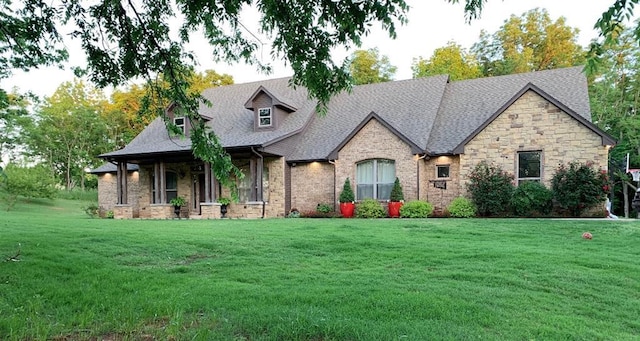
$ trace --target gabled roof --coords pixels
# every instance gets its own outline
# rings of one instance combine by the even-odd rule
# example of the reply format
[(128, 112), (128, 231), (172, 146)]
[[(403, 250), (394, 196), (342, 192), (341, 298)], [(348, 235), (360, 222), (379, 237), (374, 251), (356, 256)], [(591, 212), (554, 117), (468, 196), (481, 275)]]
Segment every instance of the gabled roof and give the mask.
[(411, 147), (413, 153), (418, 154), (423, 152), (423, 149), (418, 146), (409, 139), (403, 134), (387, 122), (374, 112), (371, 112), (347, 137), (330, 152), (327, 158), (331, 160), (332, 159), (334, 160), (338, 158), (338, 152), (366, 125), (372, 120), (376, 120), (381, 124), (404, 142)]
[(270, 91), (263, 86), (260, 86), (250, 97), (247, 101), (244, 106), (245, 108), (250, 110), (254, 110), (253, 103), (254, 99), (261, 93), (264, 93), (272, 99), (274, 105), (281, 107), (289, 112), (293, 112), (297, 110), (295, 106), (289, 103), (293, 103), (292, 101), (282, 96), (275, 95), (273, 91)]
[(560, 69), (549, 70), (502, 76), (483, 78), (453, 82), (448, 85), (426, 148), (427, 152), (431, 154), (453, 154), (455, 148), (510, 100), (516, 92), (523, 88), (529, 83), (533, 84), (556, 100), (562, 103), (573, 112), (589, 121), (591, 120), (586, 78), (582, 71), (582, 67), (572, 67)]
[(349, 137), (351, 133), (368, 120), (371, 112), (375, 112), (378, 118), (402, 134), (411, 145), (418, 146), (422, 151), (426, 147), (429, 135), (435, 120), (442, 97), (447, 85), (448, 76), (442, 75), (433, 77), (355, 86), (351, 93), (343, 92), (333, 97), (328, 105), (326, 117), (317, 117), (304, 133), (287, 158), (292, 161), (328, 159), (333, 151)]
[[(487, 125), (526, 91), (533, 90), (603, 138), (603, 144), (614, 144), (615, 140), (591, 123), (587, 82), (580, 66), (561, 69), (452, 82), (444, 75), (424, 78), (356, 86), (349, 92), (345, 91), (334, 96), (328, 104), (326, 117), (317, 117), (315, 109), (317, 102), (309, 99), (307, 90), (302, 87), (293, 88), (289, 86), (290, 78), (284, 78), (205, 89), (203, 95), (212, 105), (200, 104), (199, 114), (211, 119), (206, 123), (217, 134), (223, 147), (230, 148), (258, 147), (269, 153), (286, 156), (287, 161), (329, 160), (336, 157), (337, 153), (365, 124), (374, 119), (381, 123), (410, 146), (413, 152), (434, 155), (461, 153), (461, 147)], [(170, 137), (162, 119), (157, 118), (123, 149), (102, 155), (103, 158), (135, 160), (137, 155), (152, 156), (168, 153), (188, 156), (191, 144), (187, 138)], [(254, 111), (250, 109), (253, 99), (263, 92), (290, 112), (276, 129), (261, 131), (254, 130)]]
[(453, 150), (454, 155), (464, 153), (464, 146), (476, 136), (497, 118), (501, 114), (528, 91), (533, 91), (546, 100), (591, 130), (602, 138), (602, 145), (612, 145), (616, 143), (614, 139), (582, 116), (579, 115), (574, 111), (532, 83), (528, 83), (483, 123), (477, 128), (458, 145)]

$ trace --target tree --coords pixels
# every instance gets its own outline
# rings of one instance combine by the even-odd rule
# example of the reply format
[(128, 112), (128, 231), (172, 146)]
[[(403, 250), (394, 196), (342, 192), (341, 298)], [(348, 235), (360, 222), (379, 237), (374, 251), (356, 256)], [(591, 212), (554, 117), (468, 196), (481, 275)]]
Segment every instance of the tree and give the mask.
[(354, 84), (358, 85), (385, 82), (392, 80), (397, 68), (391, 64), (387, 56), (383, 55), (381, 56), (377, 48), (365, 50), (358, 50), (353, 53), (349, 62), (349, 70)]
[[(139, 77), (148, 79), (150, 88), (165, 104), (176, 103), (176, 114), (184, 116), (191, 121), (191, 137), (193, 152), (196, 157), (213, 165), (214, 175), (225, 184), (231, 186), (229, 173), (241, 174), (222, 147), (217, 137), (206, 125), (198, 110), (202, 96), (188, 92), (190, 75), (196, 62), (195, 56), (183, 48), (196, 32), (202, 32), (212, 47), (214, 60), (230, 62), (245, 61), (264, 71), (270, 70), (255, 55), (258, 46), (239, 20), (243, 6), (255, 5), (261, 14), (260, 29), (273, 38), (272, 49), (274, 57), (285, 58), (295, 72), (290, 83), (307, 87), (310, 96), (318, 100), (320, 113), (324, 112), (326, 104), (332, 95), (350, 87), (350, 78), (346, 69), (334, 63), (331, 57), (332, 49), (339, 46), (360, 45), (361, 37), (369, 32), (370, 26), (377, 22), (394, 38), (396, 24), (406, 22), (405, 12), (409, 9), (404, 0), (328, 1), (291, 1), (284, 4), (279, 0), (235, 0), (215, 2), (201, 0), (187, 1), (157, 1), (153, 0), (129, 1), (110, 0), (102, 1), (72, 0), (47, 2), (36, 0), (25, 0), (19, 4), (10, 4), (8, 0), (0, 0), (3, 12), (0, 18), (0, 70), (7, 70), (11, 67), (30, 68), (49, 63), (56, 63), (68, 57), (62, 45), (61, 27), (75, 27), (71, 36), (79, 41), (88, 58), (88, 66), (83, 70), (75, 70), (88, 74), (91, 81), (98, 86), (117, 85)], [(159, 73), (171, 85), (167, 88), (159, 87)], [(183, 18), (177, 32), (170, 30), (176, 18)], [(157, 115), (165, 115), (159, 109)]]
[(26, 126), (30, 121), (27, 109), (28, 102), (25, 96), (20, 95), (14, 92), (9, 94), (0, 88), (0, 159), (4, 156), (8, 156), (12, 159), (16, 150), (23, 142), (22, 128)]
[(55, 181), (46, 168), (40, 165), (33, 167), (24, 167), (11, 163), (5, 168), (5, 176), (0, 177), (0, 197), (9, 211), (16, 203), (19, 196), (27, 198), (41, 198), (52, 199), (55, 195)]
[(102, 161), (96, 159), (96, 155), (109, 151), (112, 147), (108, 140), (107, 125), (103, 119), (101, 113), (104, 109), (105, 98), (102, 92), (80, 81), (62, 83), (51, 97), (46, 99), (43, 106), (36, 110), (36, 120), (35, 124), (28, 133), (28, 141), (31, 152), (51, 167), (53, 173), (63, 178), (66, 189), (70, 189), (79, 183), (84, 187), (84, 168), (95, 166)]
[(427, 61), (421, 57), (413, 60), (412, 69), (414, 78), (425, 77), (445, 74), (449, 75), (451, 80), (460, 80), (477, 78), (481, 76), (481, 70), (475, 57), (453, 41), (449, 41), (446, 46), (435, 49), (431, 57)]
[[(141, 84), (133, 84), (124, 89), (117, 89), (112, 92), (109, 102), (103, 112), (103, 118), (107, 123), (109, 139), (113, 144), (114, 149), (122, 148), (128, 143), (148, 125), (152, 121), (157, 117), (158, 110), (164, 109), (162, 99), (158, 98), (149, 85)], [(218, 86), (233, 84), (233, 77), (227, 74), (219, 74), (213, 70), (206, 70), (203, 72), (192, 72), (188, 79), (190, 84), (188, 90), (191, 94), (199, 94), (205, 89)], [(170, 86), (168, 82), (162, 81), (160, 86), (166, 89)]]
[(584, 51), (577, 41), (578, 30), (567, 26), (564, 17), (560, 17), (556, 21), (552, 21), (547, 11), (543, 9), (533, 9), (518, 17), (513, 15), (492, 35), (483, 30), (480, 36), (480, 41), (473, 45), (471, 50), (477, 57), (482, 68), (483, 75), (492, 76), (550, 69), (579, 65), (584, 62)]

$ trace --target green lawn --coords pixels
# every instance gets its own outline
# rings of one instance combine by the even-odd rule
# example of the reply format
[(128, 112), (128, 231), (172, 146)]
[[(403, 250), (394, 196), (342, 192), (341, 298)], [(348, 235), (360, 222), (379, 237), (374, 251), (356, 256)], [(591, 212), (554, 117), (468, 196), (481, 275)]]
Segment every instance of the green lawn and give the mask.
[[(12, 212), (0, 211), (0, 340), (442, 340), (503, 339), (507, 340), (596, 339), (625, 340), (640, 339), (640, 224), (634, 222), (491, 219), (362, 220), (354, 219), (304, 219), (197, 221), (179, 220), (153, 221), (88, 219), (73, 200), (20, 205)], [(5, 261), (16, 253), (20, 244), (19, 261)], [(591, 241), (580, 238), (586, 230), (594, 235)]]

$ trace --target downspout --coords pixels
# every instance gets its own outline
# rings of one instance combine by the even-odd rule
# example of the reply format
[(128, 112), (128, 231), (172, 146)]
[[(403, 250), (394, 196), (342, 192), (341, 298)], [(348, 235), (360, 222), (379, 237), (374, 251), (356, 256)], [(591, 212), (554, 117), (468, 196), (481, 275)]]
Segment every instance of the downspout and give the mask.
[[(259, 181), (260, 191), (261, 195), (262, 207), (261, 219), (264, 219), (265, 213), (265, 206), (266, 204), (264, 200), (264, 194), (263, 181), (262, 177), (264, 176), (263, 171), (263, 169), (260, 170), (261, 178), (256, 180)], [(254, 147), (250, 147), (251, 151), (261, 159), (260, 165), (261, 164), (264, 169), (264, 159), (262, 155), (254, 150)]]

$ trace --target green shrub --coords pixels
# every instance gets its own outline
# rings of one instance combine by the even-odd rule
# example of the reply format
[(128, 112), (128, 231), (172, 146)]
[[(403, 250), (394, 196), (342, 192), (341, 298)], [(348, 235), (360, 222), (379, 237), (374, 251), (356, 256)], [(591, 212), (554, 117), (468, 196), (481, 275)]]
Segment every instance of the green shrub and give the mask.
[(386, 213), (384, 209), (376, 200), (372, 199), (365, 199), (360, 203), (356, 205), (355, 215), (359, 218), (382, 218), (386, 216)]
[(55, 185), (55, 181), (50, 174), (50, 172), (45, 166), (23, 167), (13, 164), (8, 164), (4, 170), (4, 176), (0, 177), (0, 198), (6, 205), (9, 211), (16, 203), (19, 196), (26, 198), (39, 198), (54, 199), (56, 192)]
[(355, 196), (352, 188), (350, 182), (349, 178), (346, 178), (345, 183), (344, 181), (343, 189), (339, 197), (339, 202), (341, 203), (345, 203), (354, 202), (355, 200)]
[(398, 178), (396, 176), (390, 195), (390, 201), (393, 202), (400, 202), (404, 200), (403, 190)]
[(99, 214), (99, 207), (97, 204), (93, 203), (90, 204), (82, 207), (83, 210), (90, 218), (94, 218), (98, 216)]
[(553, 193), (542, 184), (534, 181), (528, 181), (520, 184), (514, 191), (511, 202), (511, 206), (515, 215), (520, 216), (531, 216), (548, 215), (551, 211), (553, 206), (552, 201)]
[(514, 188), (513, 183), (513, 176), (505, 172), (499, 167), (494, 165), (490, 165), (483, 161), (479, 163), (469, 175), (470, 182), (467, 184), (467, 188), (476, 207), (478, 214), (482, 216), (496, 216), (503, 215), (510, 211), (509, 206), (512, 196)]
[(597, 204), (604, 202), (610, 185), (606, 171), (598, 171), (592, 168), (590, 163), (584, 164), (576, 162), (571, 162), (568, 166), (564, 165), (560, 165), (556, 171), (552, 179), (552, 186), (553, 198), (558, 207), (568, 211), (573, 216), (579, 216), (586, 210), (593, 207)]
[(451, 217), (460, 218), (470, 218), (476, 216), (476, 209), (473, 203), (468, 199), (464, 197), (457, 197), (451, 202), (447, 208), (448, 213)]
[(427, 218), (433, 211), (433, 205), (425, 201), (415, 200), (404, 203), (400, 210), (400, 214), (402, 218)]
[(112, 210), (110, 210), (105, 213), (105, 218), (109, 219), (113, 219), (114, 217), (114, 211)]
[(333, 206), (328, 204), (320, 203), (317, 206), (316, 210), (321, 213), (329, 213), (333, 212)]

